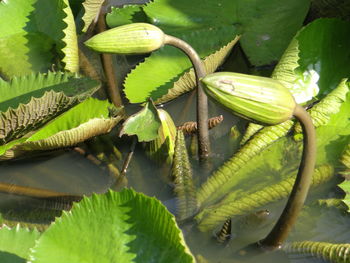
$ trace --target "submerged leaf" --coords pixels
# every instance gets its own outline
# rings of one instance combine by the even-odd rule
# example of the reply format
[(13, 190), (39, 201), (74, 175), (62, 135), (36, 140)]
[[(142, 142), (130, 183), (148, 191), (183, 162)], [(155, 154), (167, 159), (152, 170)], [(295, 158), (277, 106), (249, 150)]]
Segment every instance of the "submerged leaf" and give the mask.
[(193, 182), (192, 170), (190, 164), (187, 151), (183, 132), (180, 130), (177, 131), (176, 139), (174, 157), (172, 169), (172, 175), (174, 183), (174, 190), (177, 197), (177, 215), (179, 220), (183, 220), (193, 216), (198, 208), (196, 199), (195, 188)]
[(85, 12), (82, 18), (82, 19), (84, 22), (84, 27), (81, 31), (86, 32), (88, 28), (93, 21), (96, 17), (97, 16), (104, 1), (105, 0), (85, 0), (83, 4), (83, 5)]
[[(195, 217), (198, 222), (198, 226), (201, 231), (206, 231), (213, 228), (219, 224), (223, 223), (227, 218), (247, 214), (255, 211), (259, 208), (269, 203), (278, 201), (289, 196), (295, 181), (295, 177), (292, 176), (276, 184), (268, 186), (260, 190), (228, 202), (223, 201), (211, 207), (206, 208), (203, 210)], [(316, 169), (313, 175), (311, 187), (315, 187), (331, 179), (334, 175), (332, 166), (326, 165)]]
[(52, 119), (75, 105), (90, 96), (98, 89), (100, 84), (97, 81), (86, 78), (75, 78), (71, 75), (64, 73), (49, 73), (47, 74), (34, 74), (24, 77), (13, 78), (10, 82), (0, 81), (0, 145), (4, 144), (40, 127)]
[(322, 242), (308, 241), (294, 242), (288, 243), (282, 247), (283, 251), (288, 253), (299, 254), (311, 254), (315, 257), (324, 259), (326, 261), (337, 263), (343, 262), (345, 263), (349, 262), (350, 254), (350, 244), (339, 244)]
[(159, 116), (157, 110), (152, 101), (148, 101), (142, 110), (131, 116), (124, 122), (120, 135), (126, 134), (130, 136), (137, 135), (139, 142), (144, 141), (150, 141), (156, 139), (161, 123), (160, 117)]
[[(102, 195), (93, 195), (89, 198), (85, 197), (80, 203), (76, 203), (70, 212), (65, 212), (38, 240), (30, 256), (30, 261), (34, 263), (47, 262), (55, 263), (68, 262), (84, 262), (88, 263), (99, 262), (103, 263), (118, 262), (128, 263), (135, 262), (172, 262), (176, 263), (195, 262), (193, 257), (186, 246), (181, 231), (177, 228), (174, 218), (159, 201), (125, 188), (122, 192), (109, 192)], [(56, 253), (59, 246), (61, 253)]]
[(34, 247), (36, 240), (39, 238), (40, 234), (37, 230), (29, 230), (26, 228), (21, 228), (18, 224), (16, 227), (10, 228), (6, 226), (2, 226), (0, 229), (0, 260), (3, 262), (2, 258), (4, 257), (4, 252), (14, 254), (19, 257), (24, 259), (28, 259), (29, 253), (31, 248)]

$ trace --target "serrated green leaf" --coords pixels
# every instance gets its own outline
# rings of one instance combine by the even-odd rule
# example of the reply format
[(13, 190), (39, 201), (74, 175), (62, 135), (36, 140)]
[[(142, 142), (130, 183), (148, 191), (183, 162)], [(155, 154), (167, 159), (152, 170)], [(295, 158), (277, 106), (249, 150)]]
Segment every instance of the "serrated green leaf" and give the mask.
[[(26, 228), (21, 228), (18, 224), (15, 228), (10, 228), (6, 226), (2, 226), (0, 229), (0, 258), (1, 262), (5, 261), (1, 260), (3, 256), (3, 252), (7, 252), (18, 256), (24, 259), (28, 259), (29, 254), (29, 250), (35, 245), (35, 241), (39, 238), (40, 234), (37, 230), (29, 230)], [(17, 261), (20, 262), (22, 261)]]
[(139, 22), (143, 22), (147, 21), (146, 16), (143, 11), (140, 5), (124, 5), (124, 6), (120, 8), (112, 7), (111, 12), (107, 14), (106, 18), (106, 22), (109, 27), (111, 28), (131, 23)]
[(121, 130), (120, 135), (126, 134), (130, 136), (137, 135), (139, 142), (144, 141), (151, 141), (157, 138), (159, 129), (161, 125), (161, 121), (158, 114), (157, 110), (152, 101), (148, 101), (142, 110), (131, 116), (124, 122)]
[[(295, 181), (295, 176), (292, 176), (276, 184), (271, 185), (250, 194), (241, 194), (243, 197), (233, 200), (229, 200), (229, 202), (224, 201), (220, 202), (214, 206), (205, 209), (194, 218), (199, 222), (198, 226), (201, 231), (207, 231), (224, 222), (228, 218), (248, 214), (253, 212), (269, 203), (278, 201), (289, 196)], [(322, 166), (315, 170), (312, 180), (311, 186), (314, 187), (319, 185), (329, 180), (333, 177), (334, 173), (332, 166)]]
[(79, 65), (78, 46), (76, 28), (73, 15), (68, 0), (63, 0), (63, 11), (65, 14), (65, 18), (63, 18), (63, 22), (67, 25), (63, 30), (63, 32), (65, 35), (62, 40), (65, 45), (62, 49), (63, 54), (64, 52), (64, 57), (62, 60), (65, 64), (65, 65), (64, 69), (71, 72), (75, 72), (74, 73), (79, 71)]
[(345, 181), (338, 185), (346, 194), (343, 200), (343, 201), (347, 206), (348, 207), (347, 211), (350, 212), (350, 180), (345, 180)]
[(30, 136), (18, 139), (7, 144), (0, 146), (1, 159), (7, 159), (16, 157), (28, 151), (53, 149), (72, 146), (77, 144), (92, 137), (109, 132), (121, 119), (121, 115), (114, 117), (109, 116), (109, 108), (113, 108), (113, 105), (106, 101), (101, 101), (93, 98), (89, 98), (58, 117)]
[[(125, 94), (131, 103), (138, 103), (146, 101), (150, 97), (155, 100), (165, 95), (172, 86), (172, 83), (178, 79), (181, 75), (191, 67), (191, 63), (187, 56), (185, 55), (179, 50), (173, 47), (165, 46), (164, 48), (152, 53), (150, 57), (146, 58), (144, 62), (138, 65), (127, 77), (125, 81)], [(217, 50), (231, 41), (236, 34), (233, 26), (224, 26), (224, 27), (212, 28), (208, 30), (207, 28), (188, 31), (175, 31), (176, 36), (189, 43), (199, 54), (201, 58), (205, 57)]]
[[(194, 258), (188, 250), (184, 242), (181, 231), (177, 228), (174, 218), (159, 201), (125, 188), (122, 192), (111, 192), (101, 195), (94, 195), (89, 198), (85, 197), (80, 203), (76, 203), (70, 212), (65, 212), (39, 239), (30, 256), (30, 262), (34, 263), (47, 262), (53, 263), (58, 262), (99, 262), (103, 263), (116, 262), (126, 263), (131, 262), (194, 262)], [(61, 253), (56, 253), (58, 248)]]
[(87, 0), (85, 1), (84, 1), (83, 5), (85, 12), (83, 17), (82, 18), (84, 22), (84, 27), (81, 31), (86, 32), (88, 28), (98, 14), (102, 5), (104, 1), (105, 0)]
[(34, 74), (24, 77), (15, 77), (10, 82), (0, 81), (0, 145), (8, 142), (11, 140), (16, 139), (28, 132), (38, 128), (53, 118), (72, 107), (86, 98), (96, 91), (100, 87), (97, 81), (86, 78), (76, 78), (69, 74), (57, 73), (49, 73), (47, 74)]
[[(159, 104), (167, 102), (193, 89), (196, 85), (196, 81), (195, 74), (193, 68), (183, 74), (178, 80), (174, 82), (172, 87), (168, 90), (167, 94), (156, 100), (155, 103)], [(206, 57), (202, 60), (207, 74), (213, 73), (224, 61), (232, 49), (239, 39), (238, 35), (230, 42), (214, 53), (213, 53)]]

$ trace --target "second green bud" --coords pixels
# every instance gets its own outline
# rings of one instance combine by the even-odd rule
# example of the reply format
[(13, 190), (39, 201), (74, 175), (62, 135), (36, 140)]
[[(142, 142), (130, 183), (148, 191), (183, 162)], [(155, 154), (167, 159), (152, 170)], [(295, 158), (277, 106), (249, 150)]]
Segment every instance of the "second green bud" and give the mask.
[(258, 123), (266, 125), (275, 125), (290, 119), (293, 115), (296, 104), (293, 96), (285, 86), (278, 81), (270, 78), (228, 72), (212, 73), (208, 75), (201, 80), (204, 84), (204, 89), (208, 95), (227, 108), (235, 114), (239, 116)]

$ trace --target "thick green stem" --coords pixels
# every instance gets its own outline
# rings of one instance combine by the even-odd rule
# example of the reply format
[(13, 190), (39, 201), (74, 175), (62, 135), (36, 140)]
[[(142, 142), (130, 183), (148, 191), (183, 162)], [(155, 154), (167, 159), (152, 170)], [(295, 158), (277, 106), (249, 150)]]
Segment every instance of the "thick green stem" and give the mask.
[(207, 97), (204, 91), (201, 82), (198, 80), (206, 76), (206, 71), (200, 58), (194, 49), (188, 44), (182, 40), (172, 36), (166, 35), (165, 36), (164, 44), (171, 45), (180, 49), (189, 57), (193, 65), (196, 76), (197, 88), (197, 112), (198, 134), (198, 152), (200, 160), (205, 160), (208, 156), (210, 151), (210, 147), (208, 127), (208, 106)]
[(287, 237), (289, 232), (293, 226), (303, 205), (308, 193), (309, 188), (311, 184), (316, 158), (316, 135), (312, 120), (309, 115), (301, 106), (297, 105), (293, 114), (299, 120), (302, 127), (304, 137), (303, 138), (303, 144), (304, 142), (302, 157), (301, 161), (294, 185), (287, 203), (279, 219), (271, 231), (266, 238), (259, 242), (262, 247), (268, 249), (272, 250), (280, 247)]

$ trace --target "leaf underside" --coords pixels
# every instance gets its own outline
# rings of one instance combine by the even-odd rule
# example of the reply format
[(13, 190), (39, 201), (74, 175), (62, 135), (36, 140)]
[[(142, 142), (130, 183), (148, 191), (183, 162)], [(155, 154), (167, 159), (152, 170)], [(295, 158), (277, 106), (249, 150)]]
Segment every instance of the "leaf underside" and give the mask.
[(2, 145), (40, 127), (52, 119), (93, 94), (99, 87), (99, 82), (85, 78), (73, 78), (70, 74), (54, 73), (46, 74), (33, 74), (25, 77), (13, 78), (10, 82), (0, 81), (0, 145)]

